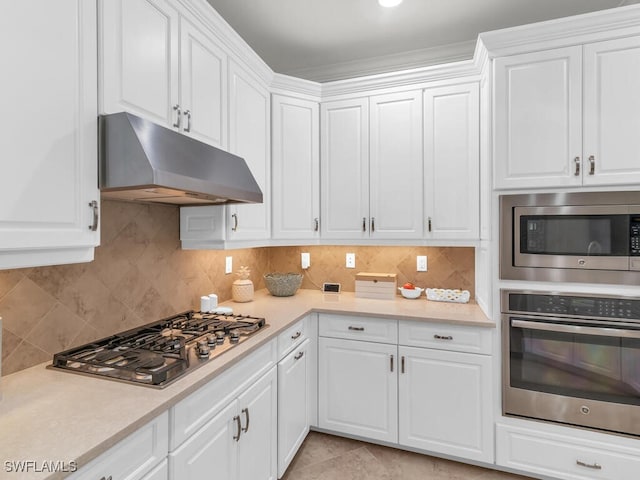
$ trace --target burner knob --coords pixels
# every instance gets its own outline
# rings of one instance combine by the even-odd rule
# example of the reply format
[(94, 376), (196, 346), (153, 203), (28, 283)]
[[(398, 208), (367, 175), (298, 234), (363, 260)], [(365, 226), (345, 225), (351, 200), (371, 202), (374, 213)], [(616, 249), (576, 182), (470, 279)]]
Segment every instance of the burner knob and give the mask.
[(218, 344), (223, 344), (224, 342), (225, 336), (225, 332), (223, 331), (217, 331), (216, 334), (216, 340)]
[(209, 358), (210, 348), (208, 344), (207, 341), (201, 340), (197, 342), (196, 349), (197, 355), (202, 358)]
[(217, 342), (217, 338), (215, 335), (211, 334), (207, 336), (207, 342), (209, 346), (209, 347), (214, 348)]
[(238, 329), (235, 329), (230, 331), (230, 342), (233, 343), (238, 343), (240, 338), (240, 334)]

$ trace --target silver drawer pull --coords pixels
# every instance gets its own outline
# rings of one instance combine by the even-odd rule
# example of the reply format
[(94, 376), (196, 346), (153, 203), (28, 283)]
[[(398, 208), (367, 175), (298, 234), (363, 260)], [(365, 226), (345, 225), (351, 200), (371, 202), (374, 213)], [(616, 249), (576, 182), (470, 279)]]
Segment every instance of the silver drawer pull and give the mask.
[(602, 468), (602, 466), (600, 464), (596, 463), (590, 464), (583, 462), (579, 460), (576, 460), (576, 464), (580, 466), (596, 470), (601, 470)]
[(302, 332), (298, 331), (293, 335), (292, 334), (291, 339), (294, 340), (300, 337)]
[(298, 360), (302, 358), (304, 355), (304, 351), (300, 351), (299, 353), (294, 356), (294, 360)]
[(352, 331), (363, 331), (366, 329), (363, 327), (349, 326), (348, 329)]
[(434, 334), (434, 339), (441, 340), (453, 340), (453, 336), (443, 336), (436, 334)]

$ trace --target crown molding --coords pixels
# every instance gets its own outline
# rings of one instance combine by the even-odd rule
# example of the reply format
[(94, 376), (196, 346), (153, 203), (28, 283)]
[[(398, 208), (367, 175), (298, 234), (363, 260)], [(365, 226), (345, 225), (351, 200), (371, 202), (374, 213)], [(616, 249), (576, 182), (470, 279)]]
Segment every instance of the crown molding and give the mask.
[(322, 88), (320, 83), (287, 75), (275, 73), (273, 77), (273, 80), (270, 87), (271, 93), (298, 97), (317, 102), (321, 101)]
[(401, 71), (433, 65), (448, 63), (471, 59), (473, 55), (475, 40), (398, 53), (320, 66), (296, 69), (284, 73), (288, 75), (303, 78), (322, 83), (330, 82), (397, 71)]
[(242, 64), (256, 76), (266, 85), (270, 85), (273, 80), (274, 72), (226, 21), (206, 0), (177, 0), (187, 11), (209, 30), (237, 63)]
[(482, 33), (477, 37), (486, 49), (490, 58), (585, 43), (640, 34), (640, 5), (634, 4), (616, 8), (567, 17), (515, 27)]

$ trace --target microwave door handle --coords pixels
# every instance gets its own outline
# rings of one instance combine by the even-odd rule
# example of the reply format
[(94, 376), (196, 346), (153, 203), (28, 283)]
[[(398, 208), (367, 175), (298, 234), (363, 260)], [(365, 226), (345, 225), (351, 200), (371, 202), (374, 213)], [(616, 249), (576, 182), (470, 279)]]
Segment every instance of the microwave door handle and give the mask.
[(554, 332), (571, 333), (585, 335), (630, 338), (640, 338), (640, 331), (611, 328), (604, 328), (575, 325), (559, 324), (513, 319), (510, 324), (514, 327)]

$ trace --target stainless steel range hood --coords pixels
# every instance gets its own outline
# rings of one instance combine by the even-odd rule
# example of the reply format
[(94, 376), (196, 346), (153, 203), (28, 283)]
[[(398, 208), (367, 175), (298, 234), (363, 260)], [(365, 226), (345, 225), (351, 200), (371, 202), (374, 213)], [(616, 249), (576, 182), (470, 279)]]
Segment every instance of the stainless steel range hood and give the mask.
[(214, 205), (230, 203), (262, 203), (263, 195), (244, 159), (126, 112), (99, 116), (100, 141), (99, 156), (99, 184), (103, 198), (132, 201), (184, 205)]

